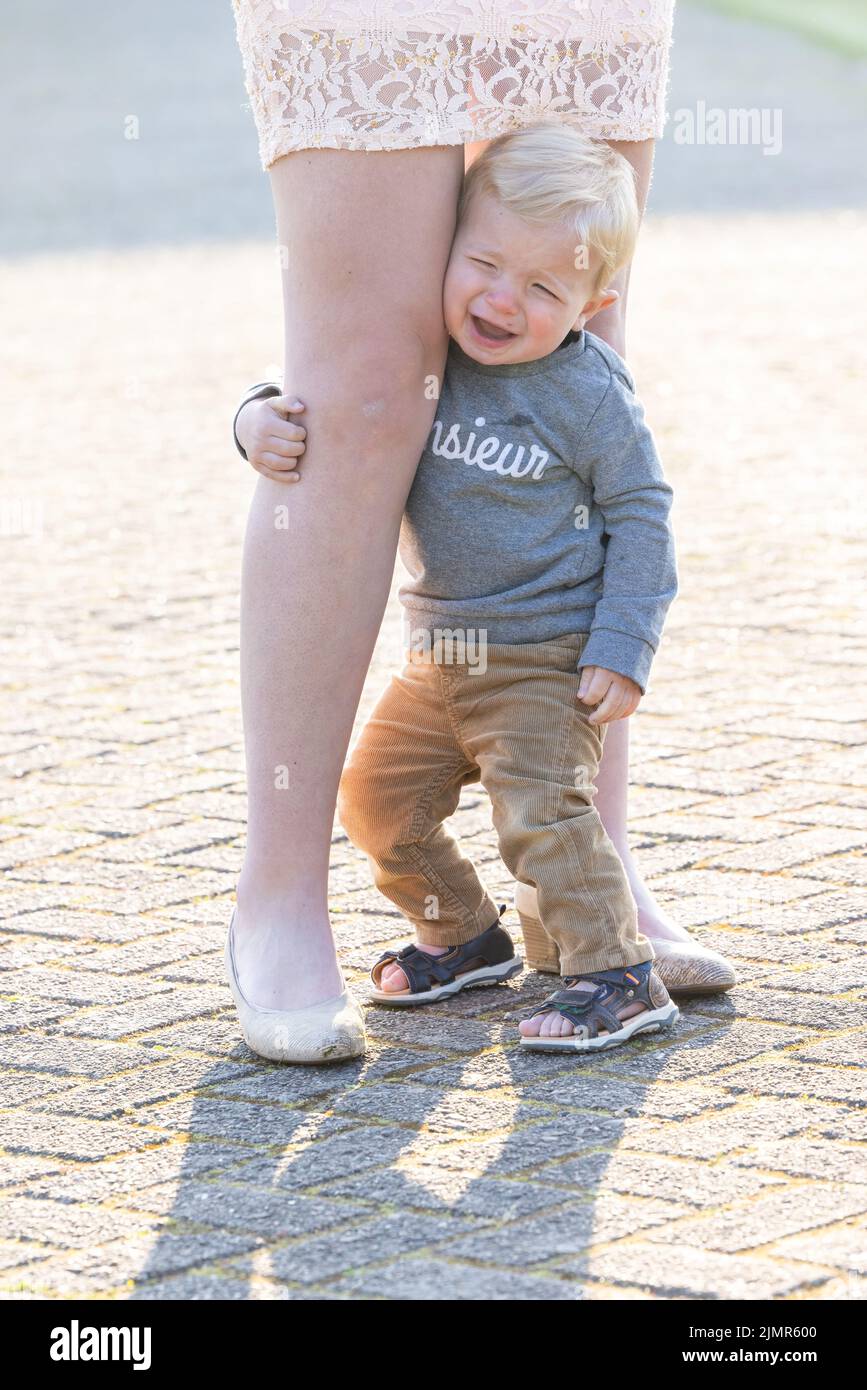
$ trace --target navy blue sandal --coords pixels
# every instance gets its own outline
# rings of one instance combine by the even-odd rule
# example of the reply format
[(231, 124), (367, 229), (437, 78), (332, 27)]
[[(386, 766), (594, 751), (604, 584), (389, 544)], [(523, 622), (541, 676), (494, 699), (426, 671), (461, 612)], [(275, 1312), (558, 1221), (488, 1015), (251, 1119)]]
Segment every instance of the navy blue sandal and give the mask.
[[(557, 1037), (521, 1037), (521, 1047), (543, 1051), (596, 1051), (620, 1045), (636, 1034), (656, 1031), (671, 1026), (679, 1016), (679, 1009), (672, 1001), (665, 986), (653, 969), (653, 961), (646, 961), (637, 965), (581, 974), (564, 980), (565, 987), (551, 995), (531, 1011), (526, 1017), (557, 1011), (573, 1023), (574, 1033)], [(645, 1010), (627, 1019), (618, 1018), (617, 1011), (623, 1004), (644, 1003)], [(597, 989), (587, 990), (573, 988), (579, 981), (596, 982)]]
[[(523, 961), (515, 952), (511, 936), (499, 925), (499, 917), (497, 923), (469, 942), (451, 947), (445, 954), (431, 956), (413, 944), (399, 951), (389, 950), (382, 954), (369, 972), (373, 987), (371, 998), (379, 1003), (396, 1006), (411, 1006), (427, 1003), (453, 995), (469, 986), (497, 984), (506, 980), (522, 969)], [(403, 971), (410, 987), (403, 991), (385, 991), (380, 988), (382, 971), (388, 963), (396, 963)], [(498, 917), (506, 911), (506, 904), (501, 904)]]

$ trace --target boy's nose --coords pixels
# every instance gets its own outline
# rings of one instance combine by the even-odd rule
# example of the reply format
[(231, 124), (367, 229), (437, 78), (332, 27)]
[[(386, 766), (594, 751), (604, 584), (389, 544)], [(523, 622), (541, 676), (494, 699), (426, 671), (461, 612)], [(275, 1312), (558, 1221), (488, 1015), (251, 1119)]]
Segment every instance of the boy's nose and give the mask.
[(514, 316), (518, 310), (516, 296), (507, 290), (492, 290), (488, 292), (486, 299), (492, 310), (498, 314), (509, 317)]

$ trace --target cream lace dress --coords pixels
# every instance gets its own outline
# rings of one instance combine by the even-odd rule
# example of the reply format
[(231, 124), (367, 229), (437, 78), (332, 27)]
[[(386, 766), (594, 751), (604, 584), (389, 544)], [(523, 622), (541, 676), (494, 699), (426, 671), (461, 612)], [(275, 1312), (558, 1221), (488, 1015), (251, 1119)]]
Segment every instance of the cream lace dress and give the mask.
[(264, 169), (287, 152), (310, 148), (389, 150), (480, 141), (543, 118), (574, 122), (589, 135), (605, 139), (640, 140), (661, 135), (665, 117), (673, 0), (380, 0), (233, 0), (237, 34)]

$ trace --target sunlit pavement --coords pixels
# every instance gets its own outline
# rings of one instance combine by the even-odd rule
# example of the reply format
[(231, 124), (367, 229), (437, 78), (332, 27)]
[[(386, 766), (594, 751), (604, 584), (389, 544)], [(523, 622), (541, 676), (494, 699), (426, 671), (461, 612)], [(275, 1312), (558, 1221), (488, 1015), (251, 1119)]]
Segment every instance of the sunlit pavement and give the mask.
[[(230, 413), (240, 389), (279, 358), (280, 313), (267, 184), (258, 170), (230, 24), (223, 14), (201, 70), (211, 79), (209, 116), (225, 104), (226, 177), (213, 169), (214, 127), (200, 113), (179, 154), (165, 129), (165, 166), (142, 139), (140, 218), (117, 206), (102, 246), (88, 201), (52, 203), (50, 165), (13, 179), (17, 209), (44, 251), (30, 258), (11, 241), (2, 269), (9, 394), (3, 409), (3, 781), (0, 850), (4, 867), (2, 1181), (5, 1186), (0, 1288), (5, 1297), (525, 1299), (863, 1297), (867, 1270), (863, 1149), (865, 866), (867, 792), (863, 684), (865, 278), (863, 189), (844, 186), (840, 154), (817, 146), (796, 110), (781, 152), (664, 146), (632, 285), (629, 356), (675, 492), (681, 587), (633, 734), (632, 840), (639, 862), (671, 916), (735, 961), (741, 984), (729, 995), (685, 1001), (676, 1032), (587, 1060), (517, 1053), (514, 1013), (550, 987), (535, 974), (411, 1014), (369, 1008), (370, 1051), (362, 1063), (323, 1069), (269, 1066), (244, 1047), (223, 971), (222, 947), (244, 839), (244, 785), (237, 673), (239, 546), (252, 478), (229, 446)], [(683, 10), (671, 107), (790, 104), (809, 76), (825, 94), (824, 123), (861, 121), (848, 138), (864, 147), (863, 70), (786, 38)], [(367, 863), (334, 827), (332, 913), (347, 976), (360, 994), (372, 959), (408, 934), (370, 884)], [(106, 124), (137, 109), (113, 63), (92, 109), (52, 111), (50, 131), (99, 184), (88, 147), (123, 181), (137, 152), (112, 148)], [(510, 901), (510, 877), (498, 859), (487, 798), (475, 787), (454, 820), (497, 900)], [(357, 718), (360, 725), (400, 652), (393, 596)], [(145, 106), (168, 5), (155, 5), (126, 42), (139, 56)], [(746, 55), (737, 71), (718, 72), (723, 44)], [(172, 49), (173, 92), (182, 103), (184, 64)], [(194, 45), (199, 4), (176, 42)], [(196, 188), (195, 210), (182, 198), (185, 169)], [(162, 168), (169, 193), (152, 223)]]

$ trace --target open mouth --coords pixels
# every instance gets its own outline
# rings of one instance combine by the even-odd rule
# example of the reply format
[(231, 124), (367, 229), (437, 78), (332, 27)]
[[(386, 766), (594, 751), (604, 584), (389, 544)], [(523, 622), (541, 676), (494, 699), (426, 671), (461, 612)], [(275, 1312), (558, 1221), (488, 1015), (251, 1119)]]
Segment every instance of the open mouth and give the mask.
[(484, 341), (499, 344), (510, 340), (518, 335), (512, 332), (501, 328), (480, 317), (471, 314), (470, 318), (476, 334)]

